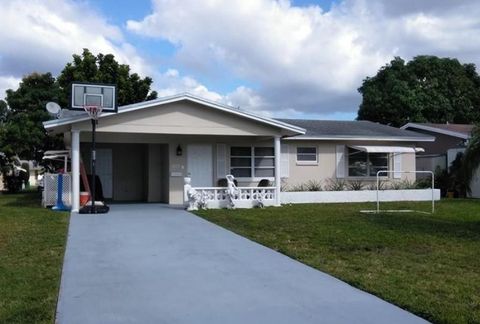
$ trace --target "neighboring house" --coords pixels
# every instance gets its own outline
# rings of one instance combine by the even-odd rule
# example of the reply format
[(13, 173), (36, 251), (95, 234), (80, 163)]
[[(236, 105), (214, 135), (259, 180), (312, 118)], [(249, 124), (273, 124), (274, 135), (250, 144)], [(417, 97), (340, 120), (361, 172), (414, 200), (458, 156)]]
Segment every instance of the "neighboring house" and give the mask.
[[(370, 122), (346, 121), (287, 120), (266, 118), (255, 114), (210, 101), (188, 94), (183, 94), (120, 107), (117, 113), (105, 113), (99, 119), (97, 129), (97, 173), (102, 181), (105, 197), (118, 201), (144, 201), (183, 204), (183, 178), (190, 174), (193, 187), (213, 187), (228, 174), (233, 174), (241, 186), (255, 186), (263, 179), (271, 180), (279, 194), (282, 181), (289, 186), (313, 180), (323, 181), (330, 179), (375, 181), (377, 170), (415, 171), (415, 151), (425, 143), (434, 141), (434, 137)], [(78, 210), (79, 174), (79, 160), (89, 161), (91, 123), (86, 113), (45, 122), (44, 126), (51, 133), (63, 133), (71, 147), (73, 183), (73, 210)], [(416, 175), (395, 173), (386, 178), (414, 180)], [(277, 194), (277, 204), (281, 203)]]
[[(417, 170), (428, 170), (435, 171), (437, 167), (444, 169), (448, 168), (456, 158), (458, 153), (464, 152), (474, 126), (469, 124), (445, 124), (423, 123), (408, 123), (400, 128), (435, 137), (435, 141), (423, 144), (425, 151), (417, 155)], [(480, 171), (478, 169), (471, 185), (472, 193), (472, 197), (480, 198)]]

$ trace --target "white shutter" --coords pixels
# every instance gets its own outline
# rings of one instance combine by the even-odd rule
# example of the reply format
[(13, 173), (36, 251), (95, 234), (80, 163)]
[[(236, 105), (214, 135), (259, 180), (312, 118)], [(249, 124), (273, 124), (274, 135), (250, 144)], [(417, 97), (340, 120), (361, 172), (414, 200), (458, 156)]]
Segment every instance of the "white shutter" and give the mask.
[(398, 179), (401, 178), (402, 174), (399, 172), (395, 172), (398, 171), (402, 171), (402, 154), (400, 153), (394, 153), (394, 178)]
[(216, 151), (216, 157), (217, 155), (216, 164), (217, 168), (216, 169), (216, 175), (218, 179), (220, 179), (225, 178), (227, 173), (226, 166), (226, 145), (224, 144), (217, 144)]
[(281, 150), (280, 169), (280, 174), (281, 178), (288, 178), (289, 176), (289, 145), (287, 144), (281, 144)]
[(339, 178), (345, 178), (346, 161), (345, 158), (345, 145), (336, 145), (336, 177)]

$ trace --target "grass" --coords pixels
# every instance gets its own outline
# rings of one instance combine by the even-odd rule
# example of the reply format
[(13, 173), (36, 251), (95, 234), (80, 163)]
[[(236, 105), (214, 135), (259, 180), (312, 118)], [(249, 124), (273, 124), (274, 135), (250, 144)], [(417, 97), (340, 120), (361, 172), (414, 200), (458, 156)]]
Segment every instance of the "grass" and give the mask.
[(38, 193), (31, 192), (22, 194), (8, 195), (0, 195), (0, 323), (53, 323), (54, 319), (62, 264), (66, 240), (68, 221), (68, 213), (51, 211), (40, 207), (40, 198)]
[[(350, 284), (380, 297), (433, 322), (442, 323), (480, 323), (480, 200), (443, 200), (437, 204), (437, 212), (433, 215), (415, 213), (361, 214), (360, 209), (373, 209), (372, 204), (310, 204), (261, 209), (213, 210), (199, 211), (198, 215), (206, 219), (343, 280)], [(382, 204), (382, 208), (428, 209), (428, 205), (420, 203)]]

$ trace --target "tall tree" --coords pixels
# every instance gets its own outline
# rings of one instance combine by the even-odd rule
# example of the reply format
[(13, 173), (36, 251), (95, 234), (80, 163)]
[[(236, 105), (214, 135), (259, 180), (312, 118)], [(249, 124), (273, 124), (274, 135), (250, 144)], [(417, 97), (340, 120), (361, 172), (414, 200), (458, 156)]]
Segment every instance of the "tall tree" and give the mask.
[(67, 64), (57, 79), (60, 87), (63, 91), (63, 95), (61, 105), (66, 107), (70, 89), (69, 86), (74, 81), (107, 83), (116, 84), (118, 93), (118, 105), (125, 105), (157, 98), (157, 93), (149, 90), (153, 81), (150, 77), (141, 78), (137, 73), (130, 73), (130, 67), (125, 64), (119, 64), (115, 59), (114, 55), (110, 54), (103, 54), (93, 55), (88, 49), (84, 49), (82, 55), (73, 54), (73, 61)]
[(480, 78), (476, 71), (474, 64), (461, 64), (457, 59), (440, 58), (433, 56), (417, 56), (411, 61), (407, 63), (398, 56), (388, 64), (380, 69), (375, 76), (366, 78), (358, 90), (362, 95), (362, 102), (359, 109), (357, 119), (374, 121), (398, 127), (408, 122), (459, 123), (469, 123), (473, 121), (480, 121)]
[(0, 151), (4, 153), (8, 158), (17, 155), (22, 159), (30, 159), (40, 161), (44, 151), (61, 145), (61, 140), (57, 137), (48, 136), (41, 123), (51, 118), (45, 110), (45, 104), (50, 101), (58, 100), (61, 96), (61, 92), (53, 76), (49, 73), (42, 74), (36, 73), (32, 73), (22, 79), (17, 90), (6, 90), (6, 101), (9, 109), (5, 109), (3, 115), (3, 125), (0, 137)]
[(466, 180), (467, 190), (471, 194), (471, 189), (470, 185), (476, 173), (479, 172), (480, 164), (480, 124), (477, 124), (472, 131), (466, 150), (462, 158), (462, 170)]
[(0, 100), (0, 152), (4, 153), (6, 159), (16, 155), (23, 159), (32, 159), (40, 162), (44, 151), (50, 149), (61, 149), (63, 145), (60, 136), (49, 136), (41, 123), (51, 118), (45, 109), (45, 104), (50, 101), (58, 102), (62, 107), (67, 107), (70, 89), (70, 83), (74, 81), (112, 83), (117, 85), (118, 93), (118, 105), (124, 105), (157, 98), (157, 93), (149, 90), (153, 80), (148, 77), (142, 78), (136, 73), (130, 73), (130, 66), (123, 64), (119, 64), (111, 54), (94, 56), (88, 49), (84, 49), (82, 55), (73, 55), (73, 61), (67, 64), (56, 80), (50, 73), (41, 74), (33, 73), (23, 78), (17, 90), (7, 90), (6, 104)]

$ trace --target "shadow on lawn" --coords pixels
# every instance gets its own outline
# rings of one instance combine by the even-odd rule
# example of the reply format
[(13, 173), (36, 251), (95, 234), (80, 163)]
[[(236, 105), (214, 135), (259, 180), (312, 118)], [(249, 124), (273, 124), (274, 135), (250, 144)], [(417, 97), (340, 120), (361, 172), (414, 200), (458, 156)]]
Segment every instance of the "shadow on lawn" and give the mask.
[(480, 240), (480, 221), (456, 220), (449, 220), (435, 217), (435, 215), (425, 215), (417, 213), (408, 214), (400, 213), (387, 213), (389, 214), (370, 215), (366, 216), (366, 221), (373, 223), (386, 229), (391, 229), (397, 231), (401, 231), (407, 234), (424, 234), (442, 237), (451, 237), (463, 239), (469, 239)]
[(0, 207), (5, 206), (5, 207), (30, 208), (41, 207), (41, 193), (37, 192), (25, 192), (27, 193), (9, 194), (4, 193), (0, 195), (1, 198), (0, 203)]

